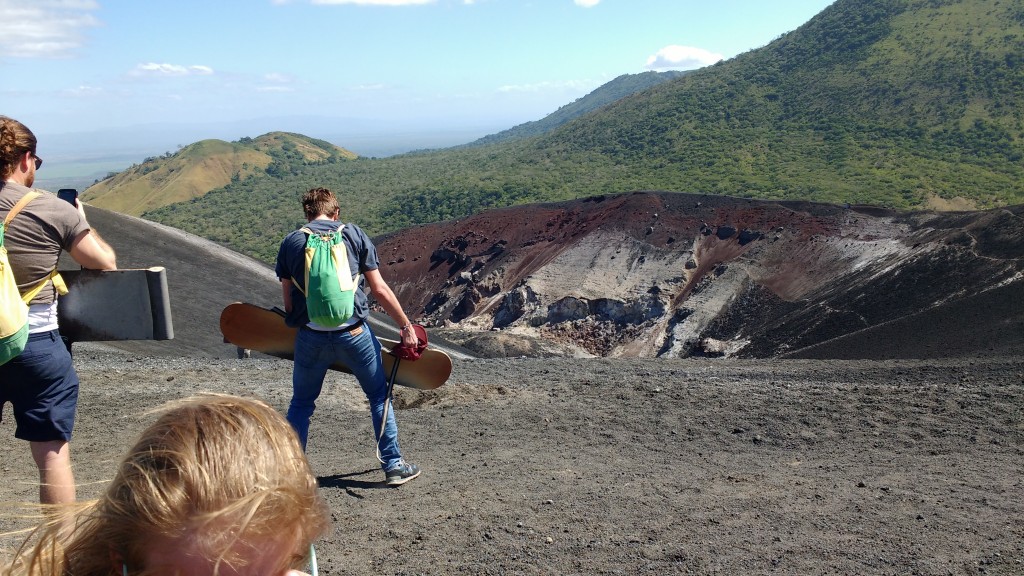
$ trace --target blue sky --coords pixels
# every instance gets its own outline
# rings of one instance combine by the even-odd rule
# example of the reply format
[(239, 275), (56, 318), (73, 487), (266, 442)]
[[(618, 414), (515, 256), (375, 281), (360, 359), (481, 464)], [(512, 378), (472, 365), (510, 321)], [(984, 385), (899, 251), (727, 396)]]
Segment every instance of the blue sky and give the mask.
[(809, 20), (834, 0), (400, 0), (0, 0), (0, 113), (20, 119), (39, 135), (163, 125), (233, 126), (208, 136), (230, 139), (258, 135), (263, 128), (289, 130), (294, 126), (347, 126), (353, 131), (404, 130), (410, 133), (441, 129), (477, 131), (482, 135), (542, 117), (620, 75), (656, 70), (697, 68), (764, 45)]

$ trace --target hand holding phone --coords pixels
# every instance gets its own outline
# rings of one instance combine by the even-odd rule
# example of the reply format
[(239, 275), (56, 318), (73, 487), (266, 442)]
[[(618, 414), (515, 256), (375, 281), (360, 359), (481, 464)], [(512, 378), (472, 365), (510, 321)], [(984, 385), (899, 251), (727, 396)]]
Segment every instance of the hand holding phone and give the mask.
[(68, 202), (74, 206), (77, 206), (78, 191), (75, 189), (66, 188), (58, 190), (57, 194), (58, 198), (60, 198)]

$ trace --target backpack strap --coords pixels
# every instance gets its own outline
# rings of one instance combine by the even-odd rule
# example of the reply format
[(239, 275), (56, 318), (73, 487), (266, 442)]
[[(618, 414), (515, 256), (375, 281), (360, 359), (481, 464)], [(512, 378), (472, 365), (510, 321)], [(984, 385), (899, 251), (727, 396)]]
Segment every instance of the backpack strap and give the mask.
[[(304, 297), (308, 297), (307, 286), (300, 286), (294, 280), (291, 284), (300, 290)], [(308, 237), (317, 234), (308, 227), (303, 227), (298, 230), (307, 235), (307, 240), (308, 242)], [(309, 280), (306, 278), (304, 278), (304, 283)]]
[(67, 295), (68, 289), (62, 277), (55, 268), (35, 286), (22, 296), (23, 301), (27, 304), (44, 288), (48, 281), (52, 281), (54, 287), (59, 295)]
[[(352, 277), (353, 283), (357, 291), (359, 290), (359, 287), (361, 275), (358, 271), (358, 263), (357, 265), (357, 273)], [(337, 231), (338, 233), (342, 234), (347, 224), (342, 224)]]
[[(307, 226), (304, 226), (298, 230), (308, 235), (309, 236), (315, 235), (320, 236), (324, 236), (324, 233), (319, 233), (314, 231)], [(306, 287), (299, 287), (294, 281), (292, 285), (299, 289), (304, 296), (308, 296)], [(353, 278), (353, 283), (356, 285), (357, 289), (359, 284), (361, 275), (358, 272)], [(337, 230), (331, 233), (332, 235), (336, 232), (342, 234), (345, 227), (343, 223)]]
[(344, 225), (341, 225), (337, 230), (327, 233), (320, 232), (316, 232), (307, 226), (300, 228), (299, 231), (303, 232), (308, 235), (324, 236), (328, 236), (332, 235), (336, 232), (340, 233), (344, 230)]
[(31, 190), (23, 196), (10, 210), (4, 220), (4, 227), (6, 228), (10, 222), (27, 204), (40, 195), (40, 193), (34, 190)]
[[(26, 293), (22, 294), (22, 300), (27, 304), (43, 289), (48, 282), (52, 282), (58, 294), (63, 295), (67, 294), (68, 290), (66, 284), (56, 268), (52, 271), (37, 284)], [(41, 194), (34, 190), (30, 190), (10, 210), (4, 220), (4, 233), (13, 219), (29, 203)]]

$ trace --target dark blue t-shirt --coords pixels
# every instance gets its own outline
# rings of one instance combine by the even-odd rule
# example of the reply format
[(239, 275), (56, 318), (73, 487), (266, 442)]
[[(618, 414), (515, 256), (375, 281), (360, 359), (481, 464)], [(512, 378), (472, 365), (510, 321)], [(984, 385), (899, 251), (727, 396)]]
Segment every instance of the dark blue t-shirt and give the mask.
[[(280, 246), (275, 269), (277, 277), (282, 280), (290, 279), (293, 285), (291, 290), (292, 310), (286, 318), (287, 325), (294, 327), (303, 326), (309, 323), (305, 297), (298, 287), (305, 289), (305, 262), (304, 251), (308, 235), (297, 229), (285, 237)], [(352, 276), (360, 273), (359, 286), (355, 293), (353, 317), (346, 325), (365, 319), (369, 313), (367, 297), (363, 289), (363, 274), (370, 270), (375, 270), (380, 266), (375, 246), (367, 235), (357, 225), (347, 223), (342, 231)], [(329, 232), (337, 230), (343, 223), (329, 220), (313, 220), (306, 226), (316, 232)]]

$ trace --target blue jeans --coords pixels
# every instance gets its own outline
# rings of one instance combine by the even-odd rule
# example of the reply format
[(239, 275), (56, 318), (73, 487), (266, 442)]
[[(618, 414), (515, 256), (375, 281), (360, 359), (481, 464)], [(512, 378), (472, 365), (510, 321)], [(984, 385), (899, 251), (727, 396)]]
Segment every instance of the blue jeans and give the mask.
[(398, 465), (402, 459), (397, 437), (398, 432), (393, 407), (389, 412), (382, 438), (380, 432), (384, 407), (387, 396), (387, 378), (381, 362), (381, 346), (368, 324), (364, 323), (361, 327), (351, 332), (321, 332), (303, 328), (299, 330), (295, 344), (293, 376), (293, 394), (287, 414), (287, 419), (296, 431), (303, 447), (306, 446), (311, 416), (315, 409), (315, 402), (321, 392), (325, 376), (331, 364), (340, 362), (350, 368), (369, 402), (375, 438), (380, 437), (379, 447), (383, 470), (388, 470)]

